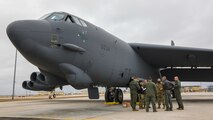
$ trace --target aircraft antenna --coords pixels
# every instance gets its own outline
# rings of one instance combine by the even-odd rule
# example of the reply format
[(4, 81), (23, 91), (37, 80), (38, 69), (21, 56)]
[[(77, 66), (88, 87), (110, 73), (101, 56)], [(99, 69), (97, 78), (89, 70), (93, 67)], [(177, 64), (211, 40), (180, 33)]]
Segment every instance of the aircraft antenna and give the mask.
[(173, 40), (171, 40), (171, 46), (175, 46), (175, 44)]

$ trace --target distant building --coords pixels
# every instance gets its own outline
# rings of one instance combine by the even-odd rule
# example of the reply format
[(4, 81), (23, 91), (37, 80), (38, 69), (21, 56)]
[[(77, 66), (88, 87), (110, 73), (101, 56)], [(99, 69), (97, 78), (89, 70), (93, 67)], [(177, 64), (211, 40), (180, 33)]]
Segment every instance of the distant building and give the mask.
[[(37, 95), (40, 96), (45, 96), (50, 94), (50, 92), (44, 91), (39, 91)], [(64, 95), (66, 94), (62, 91), (55, 91), (55, 94), (58, 95)]]
[(209, 85), (211, 86), (208, 86), (207, 91), (209, 92), (213, 92), (213, 85)]
[(182, 91), (185, 92), (200, 92), (204, 90), (200, 87), (202, 86), (182, 86)]

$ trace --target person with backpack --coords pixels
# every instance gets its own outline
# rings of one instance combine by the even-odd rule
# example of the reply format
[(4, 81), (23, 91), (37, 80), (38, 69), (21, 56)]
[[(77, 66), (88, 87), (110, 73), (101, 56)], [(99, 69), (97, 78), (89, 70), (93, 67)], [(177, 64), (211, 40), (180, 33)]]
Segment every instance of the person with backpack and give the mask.
[(164, 91), (164, 95), (165, 99), (166, 110), (164, 111), (172, 111), (173, 110), (173, 106), (171, 98), (171, 90), (175, 88), (174, 87), (173, 83), (168, 80), (167, 80), (166, 76), (163, 76), (162, 79)]

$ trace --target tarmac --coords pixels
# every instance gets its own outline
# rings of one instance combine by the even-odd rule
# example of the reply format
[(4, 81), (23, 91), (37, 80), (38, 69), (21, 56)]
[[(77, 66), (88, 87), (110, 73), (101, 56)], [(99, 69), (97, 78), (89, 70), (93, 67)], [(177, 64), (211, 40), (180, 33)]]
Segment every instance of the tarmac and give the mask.
[[(177, 104), (173, 99), (174, 110), (169, 112), (162, 109), (158, 109), (158, 112), (152, 112), (152, 107), (149, 113), (145, 112), (145, 110), (141, 109), (136, 112), (131, 111), (131, 107), (123, 108), (122, 105), (111, 105), (105, 104), (103, 95), (100, 100), (90, 100), (86, 97), (81, 96), (81, 97), (52, 99), (30, 100), (8, 101), (0, 102), (0, 120), (29, 120), (27, 119), (34, 120), (52, 120), (54, 119), (59, 120), (63, 119), (68, 120), (213, 120), (212, 112), (213, 108), (213, 93), (202, 93), (183, 93), (184, 104), (185, 106), (185, 110), (176, 110)], [(129, 101), (129, 94), (125, 94), (124, 97), (125, 101)]]

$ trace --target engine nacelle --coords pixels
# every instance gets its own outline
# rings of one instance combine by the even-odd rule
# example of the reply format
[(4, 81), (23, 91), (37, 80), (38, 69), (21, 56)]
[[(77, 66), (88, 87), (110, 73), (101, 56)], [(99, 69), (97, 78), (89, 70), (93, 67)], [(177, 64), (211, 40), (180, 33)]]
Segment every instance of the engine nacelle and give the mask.
[(24, 81), (22, 84), (22, 86), (24, 89), (38, 91), (51, 91), (55, 89), (55, 87), (50, 86), (46, 85), (31, 81)]
[(67, 81), (63, 80), (63, 79), (56, 76), (52, 75), (47, 72), (39, 73), (41, 72), (33, 72), (30, 77), (30, 81), (24, 81), (22, 84), (22, 86), (24, 89), (38, 91), (51, 91), (55, 89), (57, 87), (61, 87), (68, 84)]
[(30, 80), (34, 82), (43, 84), (47, 84), (47, 82), (45, 80), (45, 76), (39, 72), (33, 72), (30, 77)]

